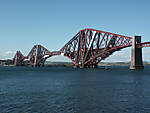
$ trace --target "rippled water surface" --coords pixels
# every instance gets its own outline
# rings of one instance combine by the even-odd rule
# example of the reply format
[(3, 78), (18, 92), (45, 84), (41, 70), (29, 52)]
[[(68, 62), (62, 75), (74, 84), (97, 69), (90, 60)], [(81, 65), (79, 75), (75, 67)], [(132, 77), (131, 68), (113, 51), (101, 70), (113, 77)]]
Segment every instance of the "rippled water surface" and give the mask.
[(79, 69), (60, 67), (46, 67), (42, 68), (20, 67), (0, 67), (0, 113), (150, 113), (150, 67), (145, 67), (145, 70), (136, 71), (132, 71), (127, 68), (129, 67), (111, 67), (111, 69), (106, 71), (106, 70), (98, 68), (99, 69)]

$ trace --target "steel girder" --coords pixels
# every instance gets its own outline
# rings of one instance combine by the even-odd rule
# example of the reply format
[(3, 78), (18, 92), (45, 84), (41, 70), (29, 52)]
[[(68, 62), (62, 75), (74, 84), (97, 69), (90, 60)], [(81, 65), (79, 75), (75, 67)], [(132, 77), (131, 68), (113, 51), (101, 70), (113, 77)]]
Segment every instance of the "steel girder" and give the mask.
[(138, 48), (149, 47), (150, 47), (150, 42), (144, 42), (142, 43), (138, 43), (137, 46)]
[(13, 63), (17, 66), (21, 66), (24, 59), (24, 58), (23, 54), (19, 51), (17, 51), (13, 59)]
[[(35, 45), (32, 49), (27, 56), (24, 57), (20, 51), (17, 51), (17, 52), (13, 60), (15, 65), (21, 65), (24, 59), (28, 59), (30, 61), (30, 65), (35, 66), (43, 66), (46, 59), (52, 56), (57, 55), (62, 55), (68, 57), (73, 63), (76, 67), (86, 67), (97, 66), (98, 63), (108, 57), (116, 51), (117, 51), (124, 48), (132, 46), (132, 37), (125, 36), (108, 32), (92, 29), (84, 29), (77, 33), (68, 43), (63, 46), (63, 48), (58, 51), (55, 51), (51, 52), (47, 49), (40, 45)], [(150, 47), (150, 42), (146, 42), (142, 43), (138, 43), (137, 46), (138, 47), (140, 48), (145, 47)]]
[(59, 55), (60, 53), (61, 52), (53, 51), (55, 52), (50, 52), (49, 50), (44, 47), (40, 45), (35, 45), (27, 56), (26, 58), (29, 59), (30, 63), (30, 65), (35, 66), (44, 66), (44, 64), (47, 58), (48, 58), (55, 55)]
[(70, 59), (71, 59), (75, 66), (84, 67), (96, 66), (100, 61), (104, 59), (110, 55), (114, 52), (126, 47), (128, 47), (132, 45), (132, 38), (130, 37), (125, 36), (112, 33), (102, 31), (91, 29), (84, 29), (77, 33), (64, 47), (60, 50), (62, 54)]
[(60, 52), (59, 51), (55, 51), (51, 52), (47, 49), (40, 45), (35, 45), (31, 50), (28, 55), (24, 57), (21, 53), (22, 52), (18, 51), (17, 52), (14, 58), (14, 64), (17, 65), (22, 65), (23, 61), (25, 60), (29, 60), (31, 66), (39, 66), (37, 67), (42, 66), (44, 66), (44, 64), (47, 58), (48, 58), (55, 55), (60, 55)]

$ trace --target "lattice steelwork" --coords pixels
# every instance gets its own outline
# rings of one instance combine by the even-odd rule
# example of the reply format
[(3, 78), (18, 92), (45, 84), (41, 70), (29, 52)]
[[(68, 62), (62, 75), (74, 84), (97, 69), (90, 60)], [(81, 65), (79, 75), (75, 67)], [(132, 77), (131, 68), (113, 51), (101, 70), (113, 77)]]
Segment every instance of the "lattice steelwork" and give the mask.
[(23, 54), (19, 51), (17, 51), (13, 59), (13, 63), (17, 66), (18, 66), (22, 65), (22, 63), (24, 59), (24, 58)]
[(137, 47), (140, 48), (146, 47), (150, 47), (150, 42), (145, 42), (137, 44)]
[(18, 58), (16, 59), (19, 59), (14, 61), (17, 63), (14, 63), (15, 65), (20, 64), (21, 65), (23, 61), (23, 60), (28, 59), (30, 63), (31, 66), (44, 66), (44, 64), (47, 58), (48, 58), (55, 55), (59, 55), (61, 53), (59, 51), (55, 51), (51, 52), (42, 46), (40, 45), (35, 45), (31, 50), (28, 55), (24, 57), (24, 56), (20, 54), (21, 52), (16, 54), (14, 59)]
[(120, 49), (131, 46), (132, 44), (132, 38), (130, 37), (120, 35), (107, 32), (91, 29), (85, 29), (83, 30), (82, 30), (73, 37), (60, 51), (66, 56), (70, 59), (71, 59), (75, 66), (86, 67), (92, 66), (96, 66), (100, 61), (104, 59), (110, 55), (114, 52)]
[(51, 52), (42, 46), (40, 45), (35, 45), (27, 56), (26, 59), (27, 57), (30, 61), (30, 65), (37, 66), (44, 66), (44, 64), (47, 58), (48, 58), (55, 55), (59, 55), (61, 53), (59, 52), (55, 52), (57, 51)]
[[(60, 54), (69, 58), (73, 63), (76, 67), (83, 67), (81, 68), (88, 67), (96, 67), (98, 63), (102, 60), (103, 60), (116, 51), (117, 51), (124, 48), (132, 46), (132, 37), (129, 37), (117, 34), (111, 33), (93, 29), (84, 29), (77, 33), (68, 43), (63, 46), (63, 48), (58, 51), (55, 51), (51, 52), (47, 49), (40, 45), (35, 45), (27, 56), (24, 57), (20, 51), (17, 51), (17, 52), (13, 60), (15, 65), (21, 65), (24, 59), (28, 59), (30, 61), (30, 65), (35, 66), (43, 66), (46, 59), (52, 56), (56, 55), (60, 55)], [(144, 43), (138, 43), (137, 46), (139, 48), (146, 47), (150, 47), (150, 42), (146, 42)]]

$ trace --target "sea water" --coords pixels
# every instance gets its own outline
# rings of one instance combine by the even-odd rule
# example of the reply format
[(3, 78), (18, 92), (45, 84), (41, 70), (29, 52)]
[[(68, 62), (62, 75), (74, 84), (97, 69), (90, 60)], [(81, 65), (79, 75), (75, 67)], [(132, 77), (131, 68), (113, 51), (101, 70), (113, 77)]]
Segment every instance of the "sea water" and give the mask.
[(110, 67), (109, 71), (103, 68), (91, 69), (77, 69), (70, 67), (43, 67), (39, 68), (27, 67), (0, 67), (0, 113), (150, 113), (150, 67), (147, 67), (143, 70), (129, 70), (129, 67)]

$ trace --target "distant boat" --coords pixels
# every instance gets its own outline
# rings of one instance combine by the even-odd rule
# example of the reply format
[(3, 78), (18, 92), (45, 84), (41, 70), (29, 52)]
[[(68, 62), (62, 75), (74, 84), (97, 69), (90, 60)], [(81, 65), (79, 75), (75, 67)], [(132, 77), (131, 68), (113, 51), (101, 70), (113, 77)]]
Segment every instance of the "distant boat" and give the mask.
[(105, 66), (105, 70), (109, 70), (108, 66)]

